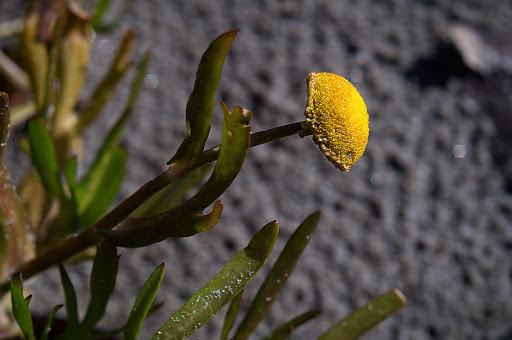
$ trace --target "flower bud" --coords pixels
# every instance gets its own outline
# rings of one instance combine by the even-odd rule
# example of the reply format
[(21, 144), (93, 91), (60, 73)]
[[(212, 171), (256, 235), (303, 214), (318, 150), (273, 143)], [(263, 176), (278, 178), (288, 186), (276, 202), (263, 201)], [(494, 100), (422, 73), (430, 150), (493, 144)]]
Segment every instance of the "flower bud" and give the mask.
[(353, 85), (344, 78), (332, 73), (317, 73), (313, 72), (308, 75), (307, 81), (308, 87), (308, 99), (305, 111), (306, 123), (312, 132), (314, 141), (320, 148), (322, 152), (336, 167), (343, 171), (348, 172), (350, 168), (363, 154), (367, 144), (369, 133), (369, 118), (364, 100)]

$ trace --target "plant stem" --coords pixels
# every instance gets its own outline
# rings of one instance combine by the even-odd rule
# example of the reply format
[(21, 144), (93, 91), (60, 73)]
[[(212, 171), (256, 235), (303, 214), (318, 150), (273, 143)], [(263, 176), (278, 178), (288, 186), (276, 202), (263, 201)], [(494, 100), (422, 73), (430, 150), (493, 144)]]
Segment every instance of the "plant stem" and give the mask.
[[(22, 273), (25, 280), (55, 264), (60, 263), (73, 256), (100, 242), (103, 238), (96, 233), (95, 230), (102, 229), (111, 229), (117, 225), (132, 213), (137, 208), (154, 194), (178, 179), (177, 175), (172, 172), (171, 168), (148, 182), (139, 189), (106, 215), (91, 228), (86, 229), (78, 234), (67, 239), (55, 246), (44, 251), (35, 258), (17, 267), (13, 274), (18, 272)], [(301, 132), (301, 136), (309, 135), (309, 131), (303, 127), (302, 122), (298, 122), (255, 133), (251, 135), (251, 147), (262, 144)], [(191, 170), (195, 169), (218, 158), (220, 150), (220, 145), (204, 151), (200, 159), (194, 165)], [(0, 283), (0, 293), (9, 290), (9, 282)]]
[[(304, 134), (300, 135), (303, 137), (312, 133), (303, 127), (303, 122), (297, 122), (291, 124), (285, 125), (251, 134), (251, 143), (250, 147), (253, 147), (295, 134), (304, 131)], [(216, 160), (219, 154), (221, 145), (219, 145), (204, 151), (200, 159), (194, 164), (193, 169), (197, 168), (205, 164)]]

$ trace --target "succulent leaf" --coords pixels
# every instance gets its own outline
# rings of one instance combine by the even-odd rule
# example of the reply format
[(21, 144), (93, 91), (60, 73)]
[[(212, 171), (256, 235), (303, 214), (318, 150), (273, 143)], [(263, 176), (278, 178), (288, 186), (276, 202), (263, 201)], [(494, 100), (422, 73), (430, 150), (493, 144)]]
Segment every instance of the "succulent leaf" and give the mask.
[(175, 208), (168, 211), (151, 217), (133, 218), (128, 219), (124, 222), (115, 230), (96, 230), (100, 235), (113, 242), (118, 246), (132, 248), (145, 246), (162, 241), (170, 237), (177, 238), (193, 236), (198, 233), (210, 230), (216, 225), (222, 212), (223, 206), (221, 201), (217, 201), (214, 205), (212, 212), (206, 215), (185, 211)]
[(201, 327), (217, 313), (246, 286), (265, 263), (273, 248), (279, 229), (277, 221), (272, 221), (264, 227), (252, 238), (247, 247), (240, 252), (210, 281), (204, 286), (182, 307), (167, 320), (167, 321), (152, 338), (152, 340), (166, 339), (167, 340), (180, 340), (186, 338), (196, 330)]
[(354, 340), (373, 327), (397, 311), (404, 306), (406, 300), (403, 294), (398, 289), (394, 289), (389, 292), (378, 297), (354, 312), (339, 322), (317, 339), (320, 340)]
[(244, 318), (238, 328), (234, 338), (238, 340), (247, 339), (262, 320), (268, 313), (277, 296), (284, 287), (298, 260), (308, 243), (312, 234), (316, 230), (320, 217), (320, 212), (317, 211), (306, 218), (289, 239), (279, 257), (267, 276), (256, 295)]
[(23, 297), (23, 281), (22, 277), (20, 273), (17, 273), (10, 279), (11, 295), (13, 311), (14, 316), (24, 335), (27, 340), (35, 340), (36, 338), (34, 334), (33, 324), (28, 305), (31, 299), (31, 295), (26, 298)]
[(244, 291), (242, 289), (232, 300), (230, 306), (226, 314), (222, 331), (221, 336), (221, 340), (228, 340), (229, 333), (233, 326), (237, 317)]
[(230, 48), (232, 43), (236, 37), (237, 31), (230, 31), (223, 34), (213, 41), (203, 55), (198, 68), (193, 91), (187, 104), (186, 115), (187, 135), (173, 158), (168, 162), (176, 175), (176, 177), (180, 177), (189, 170), (201, 154), (209, 134), (211, 126), (211, 121), (215, 100), (216, 91), (219, 83), (225, 57)]
[(123, 335), (123, 340), (136, 340), (137, 338), (143, 323), (147, 316), (155, 296), (163, 278), (165, 265), (163, 263), (155, 269), (143, 286), (137, 297), (137, 298), (126, 323)]
[(260, 340), (284, 340), (290, 337), (293, 330), (314, 318), (321, 314), (321, 310), (312, 310), (296, 317), (282, 325), (273, 330), (269, 335)]
[(77, 299), (75, 290), (73, 284), (68, 275), (67, 272), (62, 264), (60, 264), (59, 267), (61, 282), (64, 291), (65, 301), (66, 306), (67, 320), (69, 324), (69, 328), (75, 328), (79, 325), (78, 318), (78, 314)]
[(90, 299), (86, 314), (80, 327), (87, 329), (92, 329), (95, 324), (101, 319), (104, 314), (108, 301), (115, 287), (119, 259), (116, 246), (112, 243), (108, 241), (103, 241), (98, 247), (97, 253), (93, 263), (90, 281)]

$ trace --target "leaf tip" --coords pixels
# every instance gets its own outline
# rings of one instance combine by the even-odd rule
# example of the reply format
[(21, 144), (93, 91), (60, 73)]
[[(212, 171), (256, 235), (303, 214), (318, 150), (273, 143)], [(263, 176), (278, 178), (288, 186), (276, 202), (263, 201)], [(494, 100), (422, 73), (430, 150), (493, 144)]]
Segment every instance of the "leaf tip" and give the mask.
[(248, 244), (247, 248), (256, 253), (265, 257), (268, 257), (275, 243), (277, 236), (279, 232), (279, 223), (275, 220), (266, 225), (259, 231), (255, 234)]

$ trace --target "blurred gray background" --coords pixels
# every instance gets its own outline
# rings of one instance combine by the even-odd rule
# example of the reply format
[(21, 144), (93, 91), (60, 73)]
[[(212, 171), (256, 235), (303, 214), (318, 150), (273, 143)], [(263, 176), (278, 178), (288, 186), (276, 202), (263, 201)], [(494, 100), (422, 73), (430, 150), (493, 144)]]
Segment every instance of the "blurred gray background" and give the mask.
[[(512, 132), (512, 88), (511, 65), (512, 3), (508, 1), (408, 1), (404, 0), (382, 1), (154, 1), (134, 0), (121, 28), (112, 34), (98, 34), (93, 42), (91, 63), (85, 98), (106, 69), (118, 43), (122, 28), (133, 27), (137, 34), (137, 55), (150, 46), (154, 54), (148, 71), (158, 79), (157, 88), (144, 88), (122, 144), (129, 150), (127, 176), (119, 199), (124, 198), (162, 171), (185, 134), (184, 111), (201, 54), (217, 35), (237, 27), (240, 31), (226, 59), (217, 98), (231, 107), (238, 105), (253, 110), (253, 132), (302, 120), (306, 99), (306, 75), (312, 71), (337, 73), (351, 80), (366, 101), (370, 118), (370, 137), (366, 152), (348, 174), (335, 170), (309, 138), (292, 137), (251, 149), (239, 177), (222, 197), (225, 207), (220, 223), (211, 231), (189, 239), (169, 240), (144, 249), (122, 250), (117, 289), (103, 326), (119, 325), (126, 316), (144, 280), (160, 262), (166, 262), (166, 275), (156, 299), (166, 305), (144, 325), (142, 338), (149, 338), (171, 314), (222, 268), (248, 241), (257, 230), (273, 219), (279, 220), (282, 230), (269, 266), (293, 231), (306, 216), (319, 208), (323, 213), (319, 228), (267, 320), (257, 330), (255, 339), (291, 317), (313, 308), (322, 308), (323, 315), (295, 331), (293, 339), (313, 339), (330, 325), (373, 298), (395, 287), (405, 293), (409, 301), (402, 311), (367, 334), (364, 339), (512, 339)], [(47, 313), (54, 304), (64, 301), (55, 269), (30, 281), (34, 290), (33, 309)], [(117, 117), (128, 89), (131, 74), (113, 102), (88, 134), (87, 147), (92, 153)], [(223, 312), (191, 337), (210, 340), (219, 336)], [(77, 288), (87, 291), (90, 265), (69, 267)], [(220, 143), (222, 112), (217, 104), (208, 147)], [(21, 15), (19, 3), (2, 1), (3, 19)], [(264, 276), (264, 269), (244, 293), (247, 304)], [(25, 161), (10, 146), (11, 168)], [(88, 294), (80, 301), (85, 309)]]

